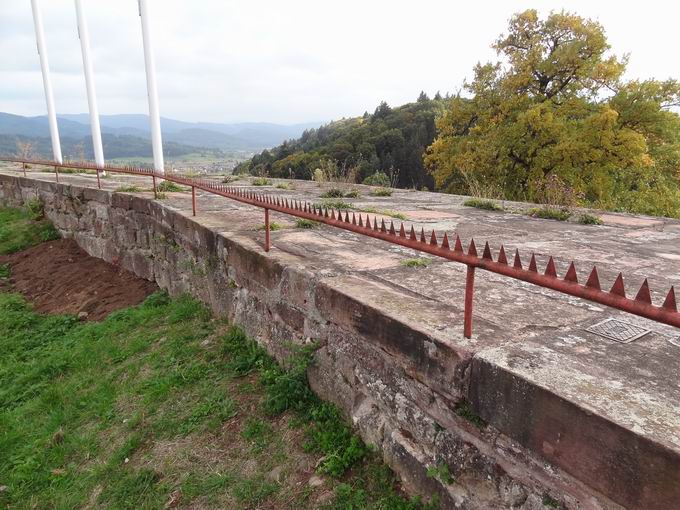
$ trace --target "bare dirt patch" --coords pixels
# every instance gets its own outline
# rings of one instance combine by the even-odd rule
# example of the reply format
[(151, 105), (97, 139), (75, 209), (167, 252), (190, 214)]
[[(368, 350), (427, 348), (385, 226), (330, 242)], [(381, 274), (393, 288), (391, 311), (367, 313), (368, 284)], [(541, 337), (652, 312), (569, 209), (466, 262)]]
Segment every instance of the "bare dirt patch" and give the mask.
[(61, 239), (41, 244), (13, 254), (0, 256), (0, 265), (9, 264), (11, 275), (9, 281), (12, 290), (20, 293), (33, 303), (35, 310), (41, 313), (62, 313), (72, 314), (87, 313), (86, 320), (101, 320), (113, 311), (140, 303), (149, 295), (159, 289), (155, 283), (141, 279), (129, 272), (87, 254), (72, 239)]

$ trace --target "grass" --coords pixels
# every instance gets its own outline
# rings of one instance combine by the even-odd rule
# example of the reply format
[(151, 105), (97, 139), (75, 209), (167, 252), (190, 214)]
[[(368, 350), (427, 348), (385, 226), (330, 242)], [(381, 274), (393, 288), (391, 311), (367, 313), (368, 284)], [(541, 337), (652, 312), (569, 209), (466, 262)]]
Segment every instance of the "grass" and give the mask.
[(412, 268), (424, 268), (429, 266), (431, 262), (429, 259), (421, 258), (409, 258), (411, 259), (402, 260), (401, 265)]
[(565, 221), (569, 219), (573, 214), (568, 210), (550, 207), (543, 207), (539, 208), (533, 208), (527, 213), (531, 216), (536, 218), (549, 219), (560, 221)]
[(129, 192), (134, 193), (143, 191), (140, 187), (133, 185), (129, 185), (125, 186), (121, 186), (115, 189), (116, 192)]
[(586, 225), (601, 225), (604, 223), (603, 222), (599, 217), (589, 213), (584, 213), (580, 215), (579, 219), (579, 223)]
[[(271, 232), (272, 231), (277, 231), (283, 229), (284, 227), (283, 225), (275, 222), (270, 222), (269, 227)], [(264, 224), (258, 226), (255, 230), (259, 231), (263, 231), (266, 228)]]
[(503, 207), (491, 200), (486, 199), (474, 198), (470, 198), (463, 203), (464, 206), (473, 207), (480, 209), (492, 211), (502, 211)]
[(382, 187), (375, 190), (372, 190), (370, 193), (371, 196), (380, 197), (388, 197), (392, 196), (393, 190), (389, 188)]
[(156, 195), (156, 199), (159, 200), (164, 200), (168, 198), (168, 197), (167, 193), (163, 192), (157, 192)]
[(457, 414), (471, 423), (481, 430), (486, 427), (486, 423), (473, 409), (471, 405), (468, 401), (464, 400), (460, 403), (459, 403), (456, 409), (456, 414)]
[(428, 477), (437, 479), (447, 485), (452, 485), (455, 481), (454, 477), (451, 474), (448, 465), (444, 463), (440, 463), (436, 465), (429, 466), (427, 470), (427, 475)]
[(321, 223), (315, 221), (301, 218), (296, 220), (296, 228), (305, 229), (310, 229), (317, 228), (320, 224)]
[[(173, 299), (160, 292), (148, 297), (141, 305), (114, 312), (101, 322), (82, 322), (70, 315), (37, 315), (21, 296), (0, 291), (0, 447), (0, 508), (86, 508), (155, 509), (184, 507), (253, 509), (258, 508), (293, 508), (430, 510), (436, 506), (401, 496), (393, 473), (381, 463), (376, 453), (355, 435), (338, 408), (315, 397), (307, 382), (307, 372), (317, 345), (287, 346), (289, 357), (280, 365), (240, 329), (214, 317), (201, 303), (186, 295)], [(1, 208), (2, 226), (12, 233), (24, 226), (28, 210), (11, 217)], [(315, 466), (324, 483), (315, 489), (299, 479), (309, 476), (308, 466)], [(334, 497), (317, 504), (316, 498), (330, 492)], [(269, 475), (278, 468), (276, 480)]]
[(42, 201), (30, 201), (27, 207), (22, 209), (6, 208), (0, 208), (0, 255), (10, 254), (27, 248), (44, 241), (54, 240), (60, 237), (58, 232), (54, 227), (44, 216)]
[(319, 196), (322, 198), (360, 198), (360, 193), (356, 190), (351, 190), (346, 192), (338, 188), (331, 188)]
[(227, 184), (231, 183), (238, 180), (238, 177), (233, 175), (227, 175), (222, 178), (221, 182)]
[(296, 188), (289, 183), (284, 182), (276, 184), (275, 188), (279, 189), (288, 190), (292, 190)]
[(254, 186), (267, 186), (272, 185), (272, 181), (270, 179), (262, 177), (252, 179), (251, 184)]
[(11, 275), (11, 268), (8, 262), (5, 264), (1, 264), (0, 267), (0, 278), (9, 278)]
[(319, 203), (313, 205), (317, 208), (323, 208), (343, 210), (348, 210), (353, 208), (352, 204), (351, 204), (340, 199), (326, 199)]
[(163, 180), (157, 187), (157, 191), (165, 193), (170, 192), (181, 192), (185, 190), (182, 187), (173, 182), (167, 180)]
[(358, 209), (362, 212), (381, 215), (391, 217), (397, 219), (399, 219), (403, 221), (407, 219), (405, 215), (396, 211), (387, 209), (381, 209), (373, 207), (366, 207), (364, 208)]

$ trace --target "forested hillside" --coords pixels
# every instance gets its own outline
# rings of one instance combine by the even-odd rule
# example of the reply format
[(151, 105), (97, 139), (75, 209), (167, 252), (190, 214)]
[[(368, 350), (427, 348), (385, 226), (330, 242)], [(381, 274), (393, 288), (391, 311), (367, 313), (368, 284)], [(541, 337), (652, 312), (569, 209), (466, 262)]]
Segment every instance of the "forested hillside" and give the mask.
[(325, 173), (360, 182), (377, 172), (386, 174), (394, 186), (408, 188), (412, 187), (433, 189), (434, 179), (425, 169), (422, 156), (425, 150), (435, 139), (435, 118), (443, 113), (446, 100), (438, 95), (431, 100), (422, 92), (417, 101), (397, 108), (392, 108), (383, 101), (372, 114), (366, 113), (361, 117), (340, 120), (318, 128), (306, 130), (299, 139), (285, 142), (280, 146), (264, 151), (238, 167), (237, 171), (254, 174), (305, 179), (312, 179), (315, 169), (323, 169)]
[[(318, 174), (361, 183), (374, 172), (384, 172), (395, 186), (436, 189), (447, 192), (536, 202), (561, 207), (580, 205), (680, 218), (680, 83), (674, 79), (625, 80), (624, 76), (629, 56), (615, 56), (608, 44), (604, 28), (598, 23), (567, 12), (552, 13), (542, 20), (533, 9), (512, 16), (507, 31), (493, 45), (500, 60), (475, 66), (473, 77), (456, 97), (428, 99), (424, 94), (414, 103), (393, 109), (383, 102), (372, 115), (338, 121), (314, 130), (306, 131), (302, 137), (260, 154), (240, 166), (240, 170), (257, 174), (310, 179)], [(387, 180), (369, 178), (370, 183)]]

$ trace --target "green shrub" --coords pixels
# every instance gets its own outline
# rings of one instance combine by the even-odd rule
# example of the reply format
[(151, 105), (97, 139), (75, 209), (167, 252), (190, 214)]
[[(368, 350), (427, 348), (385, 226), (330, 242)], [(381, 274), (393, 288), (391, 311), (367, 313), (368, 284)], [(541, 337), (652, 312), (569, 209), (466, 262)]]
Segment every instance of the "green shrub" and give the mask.
[[(284, 226), (278, 223), (274, 222), (270, 222), (269, 227), (270, 231), (276, 231), (280, 230), (284, 228)], [(256, 228), (257, 231), (265, 230), (266, 226), (263, 224)]]
[(602, 225), (603, 223), (601, 219), (599, 217), (589, 213), (583, 213), (579, 218), (579, 223), (586, 225)]
[(401, 264), (407, 267), (414, 268), (421, 268), (428, 267), (431, 262), (429, 259), (421, 258), (410, 258), (412, 259), (401, 260)]
[(332, 188), (321, 194), (321, 198), (343, 198), (344, 196), (344, 192), (340, 189), (336, 188)]
[(350, 190), (350, 191), (345, 193), (345, 198), (358, 198), (361, 196), (358, 190)]
[(381, 186), (385, 187), (390, 186), (390, 179), (385, 173), (381, 172), (377, 172), (369, 176), (364, 179), (363, 184), (367, 185), (376, 186)]
[(340, 209), (343, 210), (352, 209), (352, 204), (339, 199), (327, 199), (320, 203), (314, 204), (316, 208)]
[(157, 187), (157, 192), (179, 192), (183, 191), (183, 188), (173, 182), (167, 180), (163, 180)]
[(254, 186), (267, 186), (272, 185), (272, 181), (270, 179), (262, 177), (259, 177), (252, 180), (251, 183)]
[(384, 188), (379, 188), (370, 192), (371, 197), (372, 196), (379, 197), (388, 197), (392, 196), (393, 191), (392, 189), (383, 187)]
[(538, 218), (547, 219), (551, 219), (559, 221), (566, 221), (571, 217), (572, 213), (565, 209), (554, 208), (546, 207), (541, 208), (535, 208), (530, 210), (528, 214), (533, 217)]
[(9, 263), (4, 264), (0, 265), (0, 278), (9, 278), (11, 275), (11, 268)]
[(35, 221), (41, 220), (45, 217), (44, 208), (44, 203), (41, 198), (35, 198), (30, 200), (25, 204), (30, 214), (31, 219)]
[(494, 211), (502, 211), (503, 209), (500, 205), (493, 201), (485, 199), (474, 198), (470, 198), (463, 203), (464, 206), (473, 207), (480, 209)]
[(312, 220), (304, 219), (301, 218), (296, 220), (296, 228), (305, 229), (312, 229), (317, 227), (321, 224), (320, 223)]

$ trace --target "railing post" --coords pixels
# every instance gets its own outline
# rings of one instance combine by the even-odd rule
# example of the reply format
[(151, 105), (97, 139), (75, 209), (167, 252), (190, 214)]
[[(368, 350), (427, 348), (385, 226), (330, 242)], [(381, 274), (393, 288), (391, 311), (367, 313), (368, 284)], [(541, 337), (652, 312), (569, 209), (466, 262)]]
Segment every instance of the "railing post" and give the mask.
[(474, 287), (475, 267), (469, 264), (467, 268), (464, 307), (464, 338), (471, 338), (472, 334), (472, 327), (473, 297)]
[(196, 201), (195, 186), (193, 186), (191, 187), (192, 193), (192, 215), (195, 216), (196, 216)]
[(265, 218), (265, 251), (268, 252), (270, 248), (270, 229), (269, 214), (269, 210), (268, 208), (264, 208)]
[(97, 178), (98, 189), (101, 189), (100, 175), (100, 171), (98, 167), (96, 170)]
[(23, 169), (23, 174), (25, 178), (27, 176), (26, 171), (26, 164), (25, 161), (22, 165)]
[(54, 167), (55, 171), (56, 178), (56, 182), (59, 183), (59, 179), (58, 166), (55, 165)]
[(152, 175), (153, 186), (154, 198), (157, 199), (157, 190), (156, 179), (155, 175)]

